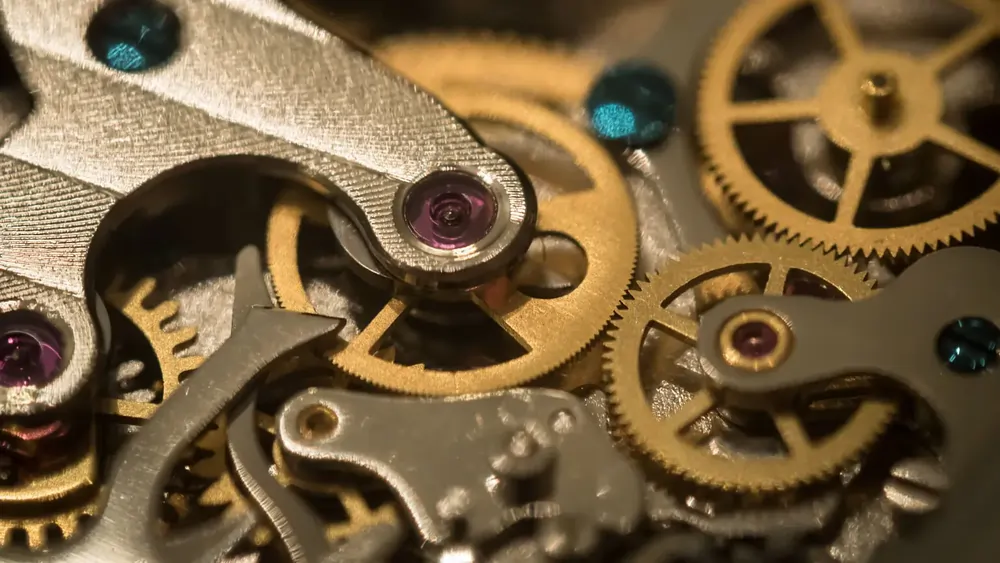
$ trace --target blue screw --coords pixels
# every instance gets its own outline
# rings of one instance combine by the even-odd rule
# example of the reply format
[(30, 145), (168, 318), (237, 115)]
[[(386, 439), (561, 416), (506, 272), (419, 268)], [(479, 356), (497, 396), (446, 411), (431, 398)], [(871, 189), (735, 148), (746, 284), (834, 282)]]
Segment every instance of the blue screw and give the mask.
[(948, 324), (938, 336), (937, 347), (938, 356), (954, 372), (967, 374), (979, 372), (994, 366), (997, 361), (998, 347), (1000, 347), (1000, 328), (989, 320), (976, 317), (965, 317)]
[(172, 9), (155, 0), (112, 0), (103, 6), (93, 17), (87, 31), (87, 43), (94, 56), (108, 67), (125, 72), (140, 72), (165, 64), (180, 46), (180, 21)]
[(675, 89), (670, 78), (656, 67), (638, 61), (628, 61), (616, 65), (605, 70), (596, 81), (586, 99), (586, 105), (591, 127), (595, 135), (604, 140), (619, 142), (631, 147), (643, 147), (662, 142), (675, 124), (677, 99)]

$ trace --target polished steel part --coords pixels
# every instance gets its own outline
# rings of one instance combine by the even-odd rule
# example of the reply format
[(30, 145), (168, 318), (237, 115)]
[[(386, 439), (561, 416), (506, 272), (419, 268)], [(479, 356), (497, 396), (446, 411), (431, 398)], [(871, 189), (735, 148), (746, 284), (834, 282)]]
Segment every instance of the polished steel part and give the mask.
[[(533, 211), (517, 172), (498, 155), (480, 144), (440, 103), (335, 36), (299, 18), (275, 0), (171, 1), (183, 25), (183, 43), (166, 66), (142, 73), (120, 73), (104, 67), (89, 53), (84, 36), (102, 0), (7, 0), (0, 5), (13, 56), (26, 88), (34, 94), (34, 112), (9, 135), (0, 151), (4, 182), (0, 187), (5, 219), (0, 229), (0, 268), (80, 296), (83, 291), (83, 264), (96, 227), (112, 203), (165, 172), (209, 158), (236, 155), (249, 166), (273, 174), (298, 177), (333, 198), (362, 226), (385, 267), (407, 282), (466, 282), (526, 248)], [(436, 169), (452, 165), (475, 171), (487, 184), (500, 186), (495, 196), (506, 210), (486, 245), (432, 254), (407, 241), (392, 212), (401, 189)], [(58, 239), (45, 236), (57, 225), (71, 227)]]
[[(44, 317), (58, 333), (58, 337), (62, 346), (62, 362), (60, 370), (53, 381), (44, 385), (33, 384), (15, 387), (0, 386), (0, 416), (27, 415), (47, 410), (60, 405), (77, 396), (83, 391), (97, 365), (100, 351), (103, 347), (85, 304), (74, 296), (60, 290), (36, 284), (25, 278), (0, 270), (0, 316), (19, 311), (30, 312)], [(4, 244), (4, 234), (0, 225), (0, 247)], [(0, 217), (4, 211), (4, 201), (0, 198)], [(5, 257), (0, 251), (0, 262)]]
[[(481, 292), (474, 301), (527, 352), (511, 360), (469, 369), (449, 371), (397, 364), (372, 354), (376, 346), (413, 307), (415, 299), (402, 292), (389, 301), (355, 338), (328, 355), (336, 367), (378, 386), (395, 391), (424, 395), (452, 395), (493, 391), (525, 383), (563, 366), (594, 341), (608, 322), (630, 281), (636, 258), (637, 240), (636, 217), (625, 181), (612, 157), (591, 137), (562, 116), (540, 104), (499, 94), (480, 93), (459, 89), (445, 95), (450, 107), (465, 119), (517, 127), (565, 149), (575, 163), (594, 182), (590, 189), (566, 192), (539, 202), (537, 231), (569, 237), (584, 253), (588, 264), (585, 277), (572, 292), (550, 299), (536, 298), (521, 292), (508, 278)], [(268, 266), (277, 300), (282, 307), (301, 312), (315, 312), (300, 271), (298, 243), (303, 221), (324, 213), (302, 193), (290, 189), (279, 196), (268, 220), (267, 245)]]
[(820, 531), (831, 523), (841, 505), (841, 494), (837, 491), (827, 491), (789, 506), (750, 508), (707, 514), (687, 506), (666, 492), (652, 486), (647, 494), (647, 512), (652, 520), (665, 524), (680, 522), (693, 527), (704, 533), (724, 538), (766, 537), (776, 535), (801, 534)]
[[(924, 400), (938, 416), (945, 432), (944, 455), (948, 481), (957, 482), (974, 470), (985, 449), (991, 449), (997, 410), (989, 405), (1000, 389), (1000, 380), (993, 369), (966, 377), (950, 371), (937, 354), (937, 338), (943, 328), (953, 321), (966, 316), (981, 317), (1000, 324), (1000, 298), (992, 289), (1000, 274), (1000, 253), (982, 248), (964, 247), (939, 251), (916, 262), (885, 289), (867, 299), (855, 302), (830, 302), (807, 297), (741, 296), (723, 302), (705, 314), (698, 329), (699, 350), (715, 369), (708, 373), (717, 385), (728, 391), (727, 396), (759, 404), (771, 393), (829, 380), (850, 373), (868, 373), (891, 378)], [(744, 371), (729, 366), (722, 357), (716, 335), (725, 320), (743, 311), (763, 309), (779, 314), (794, 330), (795, 346), (784, 362), (770, 370), (748, 377)], [(952, 275), (961, 271), (962, 284), (955, 285)]]
[[(681, 296), (703, 282), (712, 282), (731, 273), (751, 274), (767, 272), (767, 283), (757, 290), (769, 295), (784, 295), (795, 272), (804, 273), (849, 300), (866, 298), (873, 289), (856, 267), (832, 256), (800, 245), (797, 241), (783, 241), (765, 238), (725, 241), (688, 253), (639, 284), (624, 301), (606, 347), (607, 389), (617, 424), (634, 446), (666, 471), (707, 487), (743, 492), (777, 492), (822, 480), (858, 458), (885, 430), (895, 412), (895, 404), (867, 397), (825, 440), (813, 441), (807, 434), (801, 414), (785, 402), (757, 409), (772, 420), (787, 453), (765, 456), (738, 456), (716, 455), (705, 440), (694, 440), (685, 433), (701, 418), (735, 406), (728, 397), (708, 385), (710, 370), (702, 369), (693, 392), (683, 394), (685, 399), (667, 412), (656, 413), (647, 395), (645, 371), (640, 361), (644, 340), (650, 328), (658, 329), (682, 346), (699, 348), (704, 333), (698, 333), (698, 311), (685, 311), (675, 306)], [(725, 298), (708, 309), (709, 314), (729, 302)], [(666, 381), (670, 374), (658, 373)]]
[(0, 561), (87, 562), (96, 560), (129, 563), (139, 560), (171, 562), (180, 561), (214, 561), (238, 542), (256, 524), (251, 513), (236, 521), (224, 521), (190, 533), (165, 544), (157, 526), (163, 490), (172, 469), (198, 434), (241, 395), (269, 364), (282, 355), (334, 333), (344, 322), (338, 319), (297, 314), (270, 308), (270, 299), (253, 301), (253, 295), (241, 297), (245, 286), (262, 276), (259, 256), (254, 248), (246, 248), (237, 259), (237, 303), (233, 317), (243, 317), (239, 330), (188, 379), (185, 393), (179, 393), (161, 406), (156, 415), (124, 446), (109, 474), (106, 502), (94, 527), (80, 541), (68, 543), (43, 555), (0, 555)]
[[(881, 375), (903, 386), (930, 406), (942, 427), (944, 468), (950, 488), (939, 511), (929, 516), (920, 534), (893, 541), (880, 548), (875, 563), (893, 563), (923, 559), (940, 560), (961, 544), (966, 561), (994, 561), (1000, 545), (980, 533), (968, 538), (961, 534), (988, 526), (984, 518), (996, 523), (996, 508), (982, 509), (984, 499), (998, 499), (995, 472), (998, 462), (993, 436), (1000, 422), (993, 400), (1000, 390), (996, 367), (972, 375), (952, 373), (936, 354), (937, 337), (944, 326), (959, 318), (974, 315), (1000, 324), (1000, 298), (993, 289), (1000, 273), (1000, 253), (971, 246), (938, 251), (918, 261), (875, 297), (855, 303), (830, 303), (806, 297), (745, 296), (731, 299), (705, 315), (698, 334), (709, 338), (700, 350), (717, 369), (711, 374), (717, 384), (737, 398), (755, 403), (766, 402), (771, 394), (828, 380), (857, 371)], [(778, 313), (794, 327), (796, 347), (786, 361), (771, 371), (750, 376), (725, 364), (712, 337), (729, 317), (743, 310), (762, 309)], [(961, 272), (962, 284), (954, 284), (953, 273)]]
[[(541, 537), (552, 535), (563, 539), (550, 542), (555, 555), (584, 555), (594, 548), (600, 531), (624, 534), (636, 529), (644, 504), (641, 478), (631, 463), (616, 451), (606, 435), (576, 398), (566, 393), (546, 390), (517, 390), (488, 395), (436, 400), (380, 397), (333, 389), (311, 389), (292, 398), (280, 411), (277, 422), (278, 439), (290, 470), (301, 478), (322, 478), (323, 471), (337, 466), (372, 472), (393, 487), (424, 540), (438, 545), (453, 539), (458, 525), (465, 540), (475, 542), (490, 538), (522, 519), (538, 519)], [(327, 418), (321, 431), (308, 421), (317, 411)]]
[[(253, 389), (231, 417), (227, 429), (227, 448), (233, 467), (234, 478), (254, 505), (255, 510), (264, 516), (279, 538), (290, 560), (296, 563), (304, 563), (323, 560), (330, 550), (325, 538), (323, 526), (319, 519), (295, 493), (283, 487), (269, 472), (270, 462), (258, 439), (256, 418), (258, 391)], [(244, 286), (244, 300), (234, 303), (232, 327), (233, 333), (237, 331), (254, 303), (270, 303), (270, 294), (262, 276), (252, 278), (251, 283)]]

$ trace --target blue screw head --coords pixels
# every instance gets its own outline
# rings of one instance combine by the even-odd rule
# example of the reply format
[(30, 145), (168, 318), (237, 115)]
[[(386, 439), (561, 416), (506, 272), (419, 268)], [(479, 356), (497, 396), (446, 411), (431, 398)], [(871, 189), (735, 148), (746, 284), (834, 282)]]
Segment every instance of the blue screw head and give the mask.
[(937, 350), (939, 358), (954, 372), (968, 374), (979, 372), (992, 367), (997, 363), (1000, 344), (1000, 328), (989, 320), (977, 317), (965, 317), (954, 321), (943, 328), (938, 337)]
[(180, 45), (180, 20), (171, 8), (155, 0), (112, 0), (106, 4), (94, 15), (87, 30), (86, 39), (89, 47), (94, 56), (109, 68), (124, 72), (142, 72), (164, 64), (170, 59)]
[(604, 140), (620, 142), (632, 147), (644, 147), (662, 142), (675, 124), (677, 98), (675, 89), (671, 79), (656, 67), (642, 62), (630, 61), (620, 63), (605, 70), (593, 85), (586, 99), (586, 105), (591, 127), (595, 135)]

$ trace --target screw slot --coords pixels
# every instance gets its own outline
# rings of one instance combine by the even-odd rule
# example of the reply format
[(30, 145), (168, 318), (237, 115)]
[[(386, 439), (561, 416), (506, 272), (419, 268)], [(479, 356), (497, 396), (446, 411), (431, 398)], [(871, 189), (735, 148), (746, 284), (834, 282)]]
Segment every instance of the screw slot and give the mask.
[(333, 410), (324, 405), (312, 405), (303, 410), (299, 415), (298, 419), (299, 433), (306, 441), (317, 441), (331, 436), (337, 428), (339, 422), (339, 418)]

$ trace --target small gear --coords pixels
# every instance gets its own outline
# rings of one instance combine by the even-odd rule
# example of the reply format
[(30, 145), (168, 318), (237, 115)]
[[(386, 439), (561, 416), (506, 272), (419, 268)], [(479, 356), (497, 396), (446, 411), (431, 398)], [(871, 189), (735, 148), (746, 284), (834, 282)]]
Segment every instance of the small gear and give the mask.
[[(93, 449), (82, 458), (52, 475), (46, 475), (42, 482), (30, 482), (22, 492), (22, 497), (29, 495), (39, 499), (57, 499), (77, 497), (87, 490), (92, 490), (84, 503), (66, 500), (71, 506), (65, 509), (62, 503), (52, 513), (25, 518), (19, 517), (0, 517), (0, 546), (9, 544), (19, 530), (26, 536), (29, 549), (44, 549), (55, 531), (66, 540), (76, 535), (80, 524), (86, 517), (94, 514), (97, 507), (93, 500), (94, 478), (96, 474), (96, 453)], [(196, 356), (176, 356), (175, 349), (195, 339), (196, 330), (191, 327), (168, 332), (162, 327), (177, 313), (179, 306), (175, 301), (165, 301), (150, 310), (142, 304), (155, 291), (156, 283), (152, 278), (145, 278), (128, 291), (117, 285), (112, 286), (105, 294), (106, 302), (119, 311), (141, 332), (153, 350), (163, 380), (155, 385), (165, 399), (179, 387), (183, 375), (197, 368), (204, 359)], [(100, 400), (97, 413), (133, 422), (150, 418), (157, 407), (156, 403), (110, 398)], [(179, 498), (171, 498), (170, 502), (176, 505)], [(59, 489), (60, 494), (54, 495), (52, 491)]]
[[(499, 364), (459, 371), (443, 371), (392, 363), (371, 353), (396, 320), (402, 317), (411, 305), (405, 297), (394, 297), (357, 337), (331, 355), (333, 364), (350, 374), (386, 389), (420, 395), (449, 395), (491, 391), (525, 383), (566, 364), (598, 337), (630, 282), (638, 251), (637, 220), (625, 181), (612, 158), (593, 139), (562, 116), (534, 103), (496, 94), (471, 94), (461, 89), (443, 96), (451, 109), (471, 122), (486, 121), (509, 125), (537, 135), (563, 147), (593, 183), (590, 189), (567, 192), (539, 202), (537, 232), (562, 234), (577, 244), (587, 259), (586, 274), (578, 286), (566, 295), (549, 299), (534, 298), (516, 291), (509, 298), (503, 284), (492, 287), (502, 295), (498, 300), (487, 293), (477, 303), (527, 351), (523, 355)], [(302, 312), (316, 312), (305, 291), (298, 264), (298, 240), (302, 222), (314, 204), (296, 192), (288, 192), (277, 201), (269, 220), (267, 242), (268, 264), (276, 296), (283, 307)]]
[[(126, 290), (118, 282), (106, 292), (105, 299), (113, 307), (119, 311), (140, 331), (151, 347), (160, 371), (160, 380), (155, 383), (155, 391), (160, 391), (164, 401), (180, 387), (183, 377), (200, 366), (205, 360), (200, 356), (177, 356), (176, 350), (197, 338), (197, 329), (193, 327), (184, 327), (173, 330), (165, 330), (164, 325), (178, 314), (179, 303), (172, 300), (163, 301), (150, 310), (143, 304), (156, 290), (156, 280), (149, 277), (142, 279), (133, 288)], [(157, 403), (114, 398), (106, 398), (101, 401), (100, 412), (106, 415), (131, 420), (146, 420), (152, 416), (157, 407)]]
[[(961, 0), (957, 3), (979, 19), (924, 56), (872, 45), (862, 40), (846, 3), (839, 0), (765, 0), (747, 3), (721, 32), (708, 57), (699, 91), (697, 123), (703, 151), (719, 182), (733, 202), (771, 233), (795, 236), (818, 247), (866, 257), (912, 256), (964, 240), (996, 222), (1000, 206), (1000, 184), (993, 173), (1000, 172), (1000, 152), (967, 132), (956, 121), (966, 121), (971, 131), (975, 118), (955, 117), (956, 112), (946, 101), (943, 87), (949, 71), (1000, 35), (1000, 20), (995, 6), (979, 0)], [(839, 58), (832, 62), (815, 92), (782, 92), (776, 79), (769, 88), (779, 90), (776, 97), (757, 91), (762, 87), (744, 78), (758, 60), (749, 55), (778, 40), (766, 35), (777, 29), (804, 30), (802, 25), (780, 27), (788, 18), (801, 16), (811, 6)], [(790, 157), (764, 162), (752, 145), (774, 145), (748, 141), (751, 130), (781, 136), (782, 142), (808, 137), (814, 141)], [(815, 181), (801, 171), (783, 172), (789, 166), (799, 166), (819, 152), (825, 154), (831, 171)], [(933, 184), (925, 178), (944, 166), (928, 165), (940, 156), (954, 163), (952, 177)], [(842, 172), (831, 162), (846, 163)]]
[[(619, 319), (613, 322), (605, 358), (612, 411), (619, 428), (634, 446), (671, 473), (709, 487), (736, 491), (775, 492), (825, 478), (854, 460), (881, 435), (896, 411), (892, 403), (866, 398), (831, 431), (818, 438), (811, 438), (802, 422), (801, 409), (779, 404), (765, 414), (784, 442), (784, 452), (755, 457), (723, 456), (706, 448), (706, 439), (712, 435), (715, 423), (705, 416), (723, 415), (719, 397), (698, 377), (680, 389), (679, 400), (663, 409), (651, 406), (640, 367), (643, 344), (651, 325), (663, 330), (670, 340), (688, 346), (696, 345), (697, 319), (676, 309), (683, 294), (706, 280), (739, 272), (767, 273), (767, 282), (760, 282), (766, 294), (803, 293), (856, 300), (871, 295), (872, 287), (853, 266), (794, 242), (757, 239), (728, 240), (685, 255), (645, 281), (624, 300)], [(698, 441), (686, 434), (689, 430), (700, 435)], [(692, 384), (701, 388), (690, 392)]]

